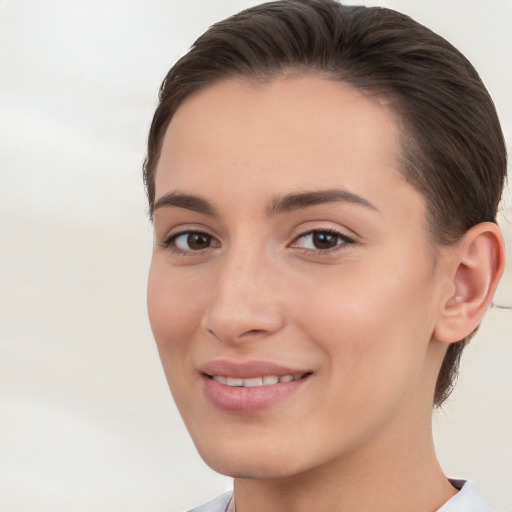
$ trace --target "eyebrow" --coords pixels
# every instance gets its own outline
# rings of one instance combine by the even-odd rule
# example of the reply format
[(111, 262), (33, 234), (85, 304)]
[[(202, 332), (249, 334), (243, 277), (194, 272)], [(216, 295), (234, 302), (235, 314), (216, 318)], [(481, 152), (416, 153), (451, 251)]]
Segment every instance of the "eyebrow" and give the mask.
[[(378, 209), (368, 201), (360, 196), (343, 189), (336, 188), (318, 191), (314, 191), (299, 193), (293, 193), (278, 197), (273, 198), (266, 207), (267, 216), (271, 216), (297, 210), (303, 209), (317, 205), (335, 202), (346, 202), (362, 206), (378, 212)], [(205, 198), (195, 195), (182, 193), (176, 191), (165, 194), (154, 203), (153, 212), (160, 208), (171, 207), (181, 208), (204, 214), (213, 216), (217, 214), (215, 207)]]
[(273, 215), (306, 208), (321, 204), (336, 202), (346, 202), (359, 205), (378, 212), (377, 208), (367, 200), (359, 196), (344, 189), (337, 188), (325, 190), (289, 194), (282, 197), (276, 197), (268, 204), (266, 209), (269, 216)]
[(199, 196), (188, 194), (184, 194), (176, 191), (165, 194), (156, 201), (153, 207), (153, 212), (160, 208), (169, 207), (177, 207), (209, 215), (216, 215), (216, 211), (212, 204), (205, 199)]

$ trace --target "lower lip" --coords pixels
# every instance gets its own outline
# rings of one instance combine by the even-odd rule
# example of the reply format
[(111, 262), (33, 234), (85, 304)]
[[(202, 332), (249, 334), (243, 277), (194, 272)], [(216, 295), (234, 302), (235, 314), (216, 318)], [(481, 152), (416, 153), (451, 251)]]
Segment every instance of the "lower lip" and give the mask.
[(245, 414), (256, 413), (270, 407), (284, 398), (294, 393), (300, 389), (309, 378), (308, 376), (286, 383), (281, 383), (263, 386), (247, 387), (235, 387), (220, 383), (205, 375), (203, 378), (205, 396), (214, 406), (224, 411), (241, 414)]

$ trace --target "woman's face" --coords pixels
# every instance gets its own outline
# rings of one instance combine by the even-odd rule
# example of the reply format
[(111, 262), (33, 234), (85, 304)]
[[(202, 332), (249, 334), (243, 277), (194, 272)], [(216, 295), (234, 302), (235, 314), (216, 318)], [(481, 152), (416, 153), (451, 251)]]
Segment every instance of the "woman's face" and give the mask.
[(167, 131), (156, 173), (155, 242), (149, 279), (148, 302), (150, 320), (171, 391), (200, 454), (214, 469), (230, 475), (261, 478), (288, 476), (319, 467), (328, 467), (371, 448), (402, 442), (429, 419), (435, 380), (444, 349), (432, 339), (442, 293), (441, 266), (427, 235), (425, 200), (397, 171), (400, 151), (396, 118), (384, 105), (343, 84), (307, 76), (260, 83), (225, 81), (209, 87), (188, 98), (179, 108)]

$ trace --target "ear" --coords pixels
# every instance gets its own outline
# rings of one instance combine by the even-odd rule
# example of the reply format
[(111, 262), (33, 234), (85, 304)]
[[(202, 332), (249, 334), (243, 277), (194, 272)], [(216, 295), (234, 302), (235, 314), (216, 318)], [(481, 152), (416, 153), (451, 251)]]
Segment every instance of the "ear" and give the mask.
[(505, 266), (505, 251), (503, 237), (501, 231), (497, 225), (486, 221), (477, 225), (470, 229), (456, 247), (450, 259), (449, 285), (446, 289), (448, 290), (440, 305), (441, 309), (434, 332), (433, 337), (440, 342), (449, 343), (457, 342), (471, 333), (479, 324), (491, 302)]

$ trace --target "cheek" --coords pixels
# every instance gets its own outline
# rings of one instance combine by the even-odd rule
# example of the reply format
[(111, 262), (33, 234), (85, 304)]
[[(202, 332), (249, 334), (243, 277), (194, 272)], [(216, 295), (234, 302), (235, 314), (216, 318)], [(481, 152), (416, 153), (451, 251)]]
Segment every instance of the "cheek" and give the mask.
[(154, 260), (151, 265), (148, 280), (147, 301), (149, 318), (154, 337), (165, 369), (172, 363), (177, 364), (180, 360), (171, 356), (178, 353), (186, 351), (191, 339), (199, 324), (201, 313), (201, 298), (193, 284), (193, 280), (184, 279), (168, 269), (164, 263)]
[(312, 282), (304, 283), (303, 289), (294, 292), (296, 318), (303, 331), (322, 348), (337, 377), (347, 385), (364, 386), (376, 380), (382, 381), (384, 387), (398, 385), (399, 381), (407, 379), (421, 367), (434, 325), (432, 284), (432, 275), (426, 265), (423, 272), (402, 265), (402, 270), (384, 272), (382, 265), (372, 265), (359, 268), (355, 265), (332, 273), (327, 279), (316, 279), (315, 287)]
[(188, 415), (188, 397), (192, 396), (194, 383), (190, 379), (190, 373), (191, 363), (190, 356), (196, 332), (200, 324), (201, 314), (201, 299), (191, 280), (182, 278), (181, 273), (173, 272), (163, 261), (153, 261), (149, 272), (147, 298), (149, 319), (158, 350), (163, 369), (174, 400), (182, 415)]

